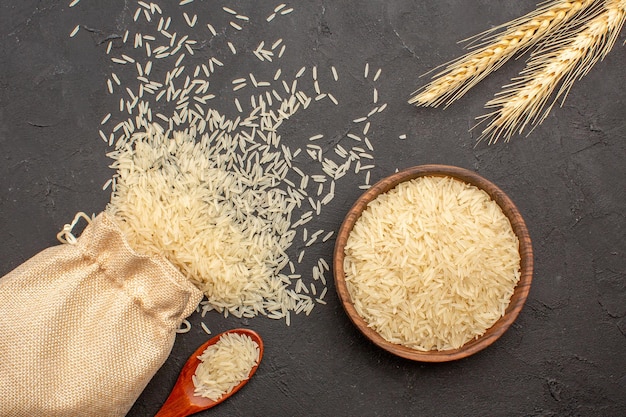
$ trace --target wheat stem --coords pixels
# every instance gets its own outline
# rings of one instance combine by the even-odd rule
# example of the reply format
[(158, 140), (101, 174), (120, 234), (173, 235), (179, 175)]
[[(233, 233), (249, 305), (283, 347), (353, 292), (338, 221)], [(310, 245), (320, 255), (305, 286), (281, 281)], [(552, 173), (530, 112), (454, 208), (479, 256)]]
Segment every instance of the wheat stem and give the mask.
[(552, 33), (593, 4), (599, 4), (603, 0), (586, 0), (572, 1), (554, 0), (540, 6), (534, 11), (520, 18), (485, 33), (488, 34), (499, 28), (505, 28), (503, 33), (487, 36), (483, 33), (476, 38), (486, 40), (487, 44), (447, 64), (444, 70), (434, 76), (432, 81), (421, 90), (416, 91), (409, 101), (411, 104), (436, 107), (444, 103), (448, 105), (462, 96), (470, 89), (490, 73), (497, 69), (517, 53), (532, 46), (549, 34)]
[[(626, 18), (626, 0), (606, 0), (604, 6), (599, 12), (581, 17), (581, 21), (573, 23), (558, 34), (560, 35), (542, 45), (542, 50), (533, 54), (522, 74), (484, 107), (497, 109), (478, 119), (491, 120), (479, 137), (479, 141), (489, 138), (489, 143), (495, 143), (501, 137), (507, 142), (513, 134), (523, 132), (528, 125), (538, 125), (546, 118), (553, 106), (560, 97), (566, 97), (574, 82), (587, 74), (594, 64), (603, 59), (613, 46)], [(549, 101), (556, 90), (554, 98)]]

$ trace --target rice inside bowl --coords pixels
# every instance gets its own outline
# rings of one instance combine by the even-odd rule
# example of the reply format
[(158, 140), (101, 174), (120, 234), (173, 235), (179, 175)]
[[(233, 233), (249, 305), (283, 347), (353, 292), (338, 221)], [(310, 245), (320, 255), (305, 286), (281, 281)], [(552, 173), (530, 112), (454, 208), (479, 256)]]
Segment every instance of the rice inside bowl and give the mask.
[(508, 219), (498, 204), (484, 191), (463, 181), (451, 177), (423, 176), (402, 183), (371, 201), (355, 223), (344, 249), (345, 282), (356, 311), (379, 335), (389, 342), (421, 351), (456, 349), (485, 333), (504, 314), (520, 276), (520, 261), (519, 242)]

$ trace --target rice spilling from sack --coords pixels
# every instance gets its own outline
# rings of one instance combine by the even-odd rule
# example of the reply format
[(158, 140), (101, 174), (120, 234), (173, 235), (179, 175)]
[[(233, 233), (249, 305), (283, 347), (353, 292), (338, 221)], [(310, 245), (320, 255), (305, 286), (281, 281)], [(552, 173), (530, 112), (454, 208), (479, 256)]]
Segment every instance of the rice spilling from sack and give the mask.
[(225, 394), (229, 393), (243, 381), (248, 379), (252, 368), (258, 365), (260, 352), (258, 344), (248, 335), (237, 333), (224, 333), (216, 343), (210, 346), (198, 357), (201, 362), (192, 378), (195, 387), (194, 395), (209, 398), (214, 401), (218, 400)]
[[(326, 304), (327, 285), (326, 274), (331, 271), (322, 247), (333, 244), (334, 230), (324, 224), (324, 212), (335, 200), (335, 187), (349, 177), (362, 189), (369, 189), (375, 164), (375, 139), (387, 107), (383, 90), (379, 95), (381, 69), (370, 71), (366, 62), (363, 78), (339, 76), (345, 68), (319, 53), (309, 65), (300, 65), (301, 51), (293, 49), (283, 31), (297, 21), (298, 12), (284, 3), (239, 5), (208, 14), (201, 3), (187, 1), (176, 4), (138, 3), (132, 8), (125, 7), (120, 16), (132, 17), (123, 34), (100, 44), (107, 63), (103, 87), (112, 100), (102, 116), (97, 136), (108, 145), (115, 172), (102, 187), (113, 192), (106, 212), (116, 217), (136, 252), (164, 255), (203, 291), (207, 298), (197, 307), (203, 318), (209, 311), (249, 318), (261, 315), (291, 323), (291, 315), (310, 314), (317, 304)], [(268, 18), (248, 17), (245, 8), (266, 9)], [(75, 39), (87, 35), (87, 30), (73, 33)]]
[(450, 177), (426, 176), (404, 182), (370, 202), (354, 226), (346, 243), (344, 266), (346, 283), (355, 308), (360, 316), (387, 341), (422, 351), (455, 349), (482, 335), (504, 314), (520, 276), (519, 242), (508, 219), (494, 200), (484, 191), (472, 185)]
[(259, 312), (284, 308), (293, 309), (298, 298), (290, 298), (284, 288), (289, 279), (280, 272), (288, 262), (285, 251), (290, 245), (295, 234), (285, 214), (294, 208), (296, 203), (288, 201), (283, 190), (269, 188), (278, 178), (267, 175), (259, 175), (260, 169), (246, 173), (242, 170), (237, 174), (228, 170), (220, 162), (219, 147), (213, 147), (209, 135), (205, 135), (197, 142), (189, 135), (179, 131), (170, 139), (153, 130), (143, 138), (116, 151), (114, 166), (118, 169), (119, 179), (106, 211), (116, 217), (131, 246), (140, 253), (163, 255), (168, 259), (206, 294), (214, 307), (229, 310), (239, 316), (252, 317)]

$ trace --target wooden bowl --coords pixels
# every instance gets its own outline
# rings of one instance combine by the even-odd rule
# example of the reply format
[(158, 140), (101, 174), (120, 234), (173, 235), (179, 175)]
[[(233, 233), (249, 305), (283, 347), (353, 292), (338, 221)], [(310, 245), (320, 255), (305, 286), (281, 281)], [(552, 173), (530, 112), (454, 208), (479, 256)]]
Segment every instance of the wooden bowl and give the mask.
[[(339, 230), (335, 244), (333, 264), (336, 290), (346, 312), (350, 319), (365, 336), (378, 346), (400, 357), (423, 362), (442, 362), (460, 359), (471, 355), (485, 348), (494, 342), (507, 330), (517, 317), (523, 307), (529, 292), (533, 273), (533, 257), (531, 240), (523, 218), (512, 201), (500, 188), (474, 172), (458, 167), (442, 165), (421, 165), (398, 172), (376, 183), (360, 197), (349, 211)], [(513, 230), (519, 239), (521, 262), (520, 267), (521, 276), (504, 315), (478, 339), (473, 339), (458, 349), (438, 351), (421, 351), (389, 342), (368, 326), (367, 322), (358, 314), (354, 306), (345, 281), (344, 260), (346, 243), (354, 225), (367, 205), (381, 194), (390, 190), (401, 183), (421, 176), (448, 176), (467, 182), (485, 191), (501, 208), (510, 221)]]

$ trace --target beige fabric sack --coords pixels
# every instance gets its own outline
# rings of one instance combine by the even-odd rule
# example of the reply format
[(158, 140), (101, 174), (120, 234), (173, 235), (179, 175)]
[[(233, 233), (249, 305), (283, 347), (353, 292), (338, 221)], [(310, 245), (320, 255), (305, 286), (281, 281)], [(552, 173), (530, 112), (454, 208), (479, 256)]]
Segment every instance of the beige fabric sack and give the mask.
[(194, 311), (203, 294), (164, 258), (141, 256), (131, 250), (114, 221), (105, 214), (100, 214), (85, 229), (79, 239), (67, 239), (70, 243), (46, 249), (0, 279), (0, 416), (123, 416), (128, 412), (147, 384), (169, 355), (179, 326), (186, 317)]

